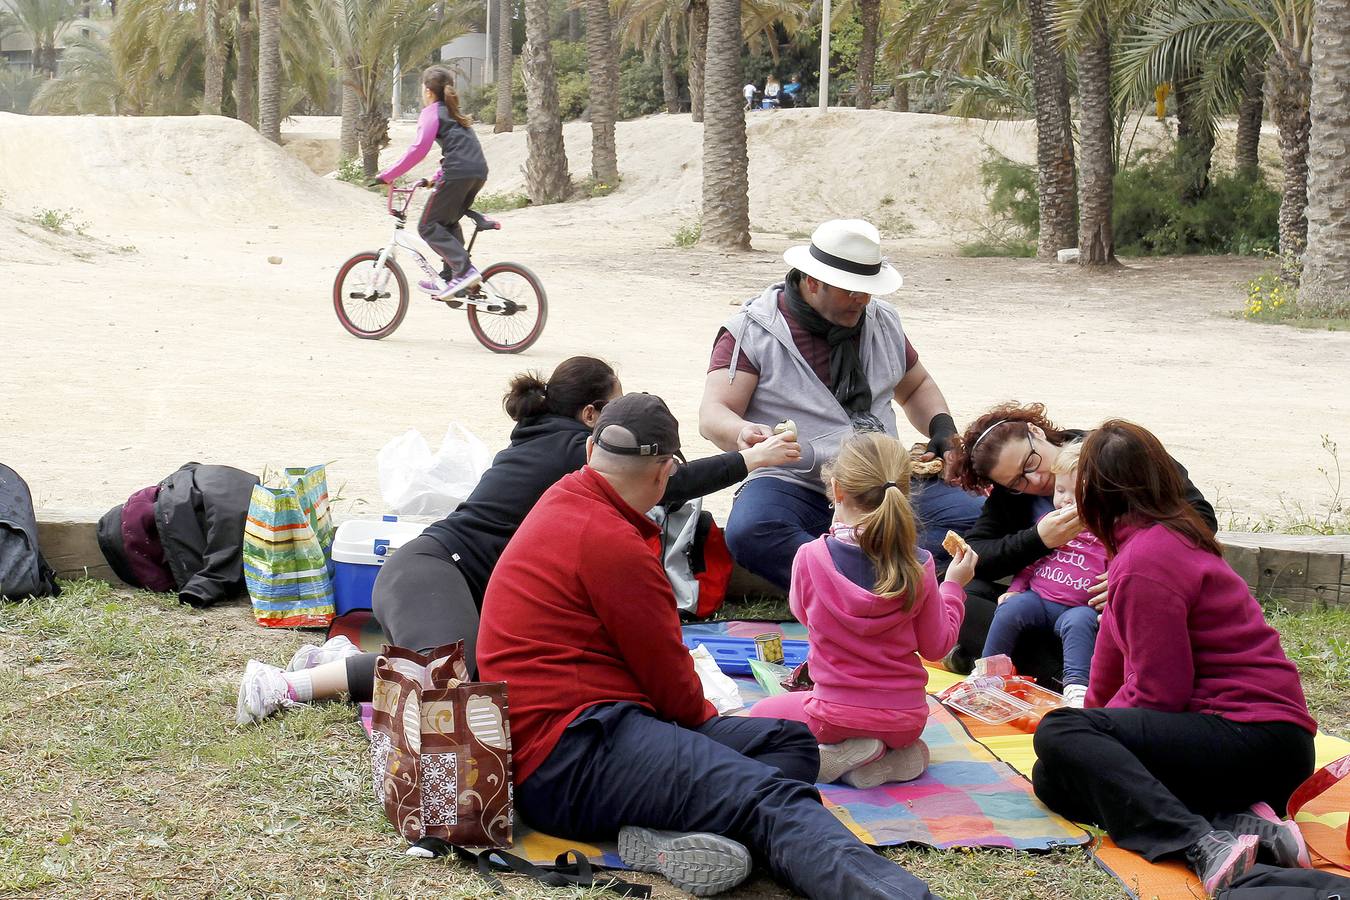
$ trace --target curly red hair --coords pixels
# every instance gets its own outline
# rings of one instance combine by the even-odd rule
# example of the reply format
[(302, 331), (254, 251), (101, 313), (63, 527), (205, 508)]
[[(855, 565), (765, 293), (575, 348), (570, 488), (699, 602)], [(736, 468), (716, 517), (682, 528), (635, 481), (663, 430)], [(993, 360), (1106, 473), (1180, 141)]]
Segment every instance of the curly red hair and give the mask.
[(955, 456), (949, 465), (954, 482), (968, 491), (979, 492), (991, 486), (990, 473), (1004, 445), (1011, 439), (1026, 437), (1028, 425), (1036, 425), (1044, 431), (1049, 442), (1058, 446), (1068, 441), (1071, 436), (1047, 418), (1044, 405), (1039, 403), (1024, 404), (1011, 401), (994, 407), (971, 422), (961, 436), (957, 438), (954, 447)]

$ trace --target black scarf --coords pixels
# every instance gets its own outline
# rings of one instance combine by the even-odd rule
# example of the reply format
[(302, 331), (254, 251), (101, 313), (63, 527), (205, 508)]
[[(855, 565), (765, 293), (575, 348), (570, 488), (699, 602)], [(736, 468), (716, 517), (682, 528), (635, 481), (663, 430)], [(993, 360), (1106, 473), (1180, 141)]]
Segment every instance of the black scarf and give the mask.
[(872, 396), (859, 352), (859, 341), (854, 339), (861, 334), (866, 318), (865, 314), (855, 326), (847, 327), (836, 325), (828, 321), (804, 300), (799, 289), (800, 275), (794, 272), (785, 282), (784, 292), (789, 310), (795, 320), (811, 335), (825, 338), (830, 348), (830, 377), (829, 386), (840, 405), (851, 414), (866, 413), (872, 406)]

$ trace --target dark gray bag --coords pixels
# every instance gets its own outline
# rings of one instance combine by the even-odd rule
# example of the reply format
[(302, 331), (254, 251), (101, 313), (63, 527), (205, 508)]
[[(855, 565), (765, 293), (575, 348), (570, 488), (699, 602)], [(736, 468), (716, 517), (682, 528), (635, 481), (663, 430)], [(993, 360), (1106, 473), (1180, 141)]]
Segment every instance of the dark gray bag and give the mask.
[(37, 524), (31, 493), (25, 481), (10, 467), (0, 464), (0, 598), (14, 600), (59, 594), (54, 572), (39, 552)]

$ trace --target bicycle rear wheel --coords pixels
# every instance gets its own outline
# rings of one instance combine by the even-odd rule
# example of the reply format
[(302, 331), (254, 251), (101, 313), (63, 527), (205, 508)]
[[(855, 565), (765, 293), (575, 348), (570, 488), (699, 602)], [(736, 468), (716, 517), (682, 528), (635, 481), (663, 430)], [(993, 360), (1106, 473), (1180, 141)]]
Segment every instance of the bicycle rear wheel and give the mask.
[(473, 303), (468, 310), (468, 320), (472, 333), (483, 346), (496, 353), (519, 353), (535, 343), (541, 335), (547, 319), (547, 297), (541, 282), (527, 267), (513, 263), (498, 263), (484, 270), (481, 284), (475, 287), (466, 299)]
[(392, 334), (405, 318), (409, 302), (409, 289), (404, 273), (393, 259), (386, 258), (382, 271), (377, 266), (379, 254), (375, 252), (362, 252), (347, 260), (340, 269), (334, 283), (333, 298), (335, 312), (343, 327), (350, 333), (360, 338), (377, 340)]

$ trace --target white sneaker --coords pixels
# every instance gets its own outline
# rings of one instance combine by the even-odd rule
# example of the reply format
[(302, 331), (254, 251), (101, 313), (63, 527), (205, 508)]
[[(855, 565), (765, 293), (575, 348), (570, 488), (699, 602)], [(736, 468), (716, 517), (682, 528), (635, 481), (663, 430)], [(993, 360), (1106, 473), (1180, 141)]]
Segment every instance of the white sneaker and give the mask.
[(294, 655), (285, 670), (289, 672), (300, 671), (346, 658), (361, 652), (345, 635), (339, 635), (330, 639), (321, 645), (303, 645)]
[(817, 783), (827, 784), (838, 781), (845, 773), (878, 759), (885, 753), (885, 745), (877, 738), (850, 738), (837, 744), (819, 744), (820, 768)]
[(289, 696), (289, 685), (280, 669), (254, 660), (249, 660), (239, 688), (236, 715), (237, 724), (243, 725), (255, 722), (274, 714), (281, 709), (297, 705)]
[(1087, 686), (1080, 684), (1070, 684), (1064, 686), (1063, 695), (1066, 701), (1066, 705), (1070, 708), (1080, 709), (1084, 708)]
[(918, 740), (913, 744), (887, 752), (878, 759), (844, 774), (842, 780), (851, 786), (860, 789), (871, 789), (887, 783), (912, 781), (922, 775), (929, 763), (929, 750), (925, 742)]

